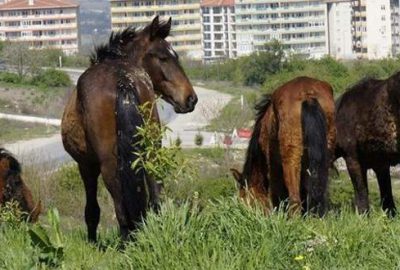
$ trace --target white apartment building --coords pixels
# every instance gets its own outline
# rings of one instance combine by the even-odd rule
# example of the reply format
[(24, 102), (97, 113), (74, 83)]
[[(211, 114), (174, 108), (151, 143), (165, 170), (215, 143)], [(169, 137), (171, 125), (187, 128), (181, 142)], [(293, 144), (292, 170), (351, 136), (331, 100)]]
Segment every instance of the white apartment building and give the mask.
[(229, 58), (236, 58), (237, 54), (236, 44), (235, 13), (235, 0), (203, 0), (201, 3), (203, 34), (203, 47), (204, 53), (203, 60), (206, 62), (219, 60)]
[(327, 9), (325, 1), (305, 0), (277, 0), (273, 1), (263, 0), (236, 0), (235, 6), (236, 18), (236, 31), (238, 56), (247, 55), (254, 51), (262, 50), (265, 43), (276, 39), (282, 42), (287, 51), (306, 55), (312, 57), (318, 58), (328, 53), (327, 30)]
[(352, 59), (356, 57), (353, 51), (352, 21), (351, 19), (353, 14), (352, 7), (350, 1), (334, 1), (327, 3), (328, 13), (328, 31), (329, 53), (333, 58), (340, 59)]
[(399, 0), (390, 0), (391, 18), (391, 22), (392, 42), (392, 56), (396, 56), (400, 54), (400, 15)]
[(0, 39), (3, 40), (23, 42), (28, 44), (32, 48), (38, 49), (47, 48), (55, 48), (63, 50), (65, 53), (70, 54), (78, 52), (79, 44), (78, 17), (78, 11), (79, 7), (75, 2), (67, 0), (7, 0), (0, 4)]
[(111, 14), (112, 30), (118, 30), (130, 26), (142, 27), (151, 22), (156, 15), (160, 15), (161, 19), (167, 19), (172, 16), (172, 28), (171, 35), (168, 39), (179, 54), (183, 54), (189, 58), (202, 59), (203, 55), (202, 44), (202, 30), (200, 8), (200, 0), (110, 0), (111, 8)]
[[(392, 56), (399, 53), (400, 47), (399, 30), (399, 9), (398, 0), (327, 0), (328, 4), (328, 22), (329, 44), (330, 54), (334, 57), (340, 59), (351, 59), (356, 58), (375, 59), (379, 59)], [(348, 41), (351, 40), (351, 45)]]

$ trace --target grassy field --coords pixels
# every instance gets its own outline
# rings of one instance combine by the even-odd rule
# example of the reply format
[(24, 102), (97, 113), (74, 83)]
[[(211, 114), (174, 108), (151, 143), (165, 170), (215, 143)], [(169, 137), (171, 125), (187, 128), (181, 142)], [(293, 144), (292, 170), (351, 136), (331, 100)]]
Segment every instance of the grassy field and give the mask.
[(55, 134), (59, 130), (56, 127), (48, 125), (33, 123), (29, 123), (4, 119), (0, 119), (0, 144), (15, 142), (15, 141), (36, 138), (40, 137), (44, 137)]
[[(146, 222), (135, 235), (135, 240), (122, 249), (119, 244), (112, 202), (104, 186), (100, 184), (99, 199), (102, 210), (99, 245), (88, 244), (83, 220), (84, 200), (84, 190), (75, 166), (69, 165), (53, 173), (26, 168), (24, 178), (33, 191), (36, 197), (40, 196), (47, 209), (57, 207), (60, 213), (61, 233), (60, 240), (64, 253), (56, 266), (43, 262), (44, 251), (38, 246), (33, 246), (28, 232), (32, 225), (5, 222), (0, 225), (0, 269), (395, 269), (400, 267), (400, 218), (389, 219), (380, 211), (376, 180), (370, 179), (371, 202), (373, 210), (369, 216), (356, 215), (351, 207), (353, 192), (347, 173), (331, 177), (330, 188), (331, 211), (325, 218), (301, 217), (288, 218), (285, 213), (277, 212), (268, 217), (264, 216), (260, 210), (247, 208), (236, 197), (235, 184), (228, 172), (229, 165), (242, 163), (243, 151), (227, 151), (223, 149), (193, 149), (184, 151), (186, 156), (198, 170), (196, 177), (181, 180), (177, 183), (167, 181), (161, 213), (157, 215), (151, 213)], [(54, 229), (43, 215), (40, 222), (50, 236), (51, 241), (55, 241)], [(396, 180), (394, 186), (396, 200), (400, 197), (400, 186)]]

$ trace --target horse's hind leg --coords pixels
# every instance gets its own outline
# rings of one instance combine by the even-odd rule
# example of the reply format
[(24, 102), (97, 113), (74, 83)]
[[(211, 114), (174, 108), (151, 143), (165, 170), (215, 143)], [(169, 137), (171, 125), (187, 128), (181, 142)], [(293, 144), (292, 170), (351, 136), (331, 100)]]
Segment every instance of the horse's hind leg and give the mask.
[(390, 170), (390, 166), (381, 166), (383, 167), (378, 167), (373, 169), (375, 172), (377, 176), (378, 181), (380, 190), (381, 200), (382, 209), (387, 212), (388, 216), (393, 217), (396, 213), (396, 209), (393, 198), (391, 182)]
[(85, 220), (87, 225), (88, 237), (89, 241), (96, 242), (97, 231), (97, 227), (99, 223), (100, 215), (100, 208), (97, 199), (97, 191), (98, 177), (100, 173), (100, 169), (97, 164), (91, 165), (85, 165), (79, 164), (79, 171), (84, 183), (86, 195)]
[(119, 226), (121, 236), (123, 240), (128, 240), (129, 232), (133, 229), (129, 225), (128, 217), (123, 203), (122, 191), (120, 183), (116, 177), (117, 165), (116, 159), (111, 161), (111, 159), (103, 162), (101, 166), (101, 172), (105, 185), (107, 189), (110, 193), (112, 197), (114, 203), (115, 211)]
[(367, 182), (366, 168), (362, 167), (358, 160), (352, 157), (346, 157), (345, 159), (349, 174), (355, 191), (355, 195), (356, 205), (358, 209), (359, 213), (364, 213), (369, 211), (368, 187)]

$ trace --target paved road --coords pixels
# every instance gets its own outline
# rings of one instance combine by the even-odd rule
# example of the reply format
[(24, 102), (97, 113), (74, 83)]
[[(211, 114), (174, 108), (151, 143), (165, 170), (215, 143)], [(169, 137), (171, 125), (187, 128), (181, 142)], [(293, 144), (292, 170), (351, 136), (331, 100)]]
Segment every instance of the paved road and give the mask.
[[(168, 134), (164, 141), (164, 145), (168, 145), (171, 140), (175, 140), (179, 136), (182, 141), (182, 147), (194, 147), (194, 138), (200, 128), (204, 127), (208, 122), (206, 110), (211, 109), (214, 113), (223, 108), (231, 99), (230, 95), (207, 89), (201, 87), (195, 86), (195, 90), (198, 96), (199, 100), (195, 110), (189, 114), (176, 114), (170, 105), (164, 102), (159, 103), (159, 109), (162, 121), (167, 124), (171, 130)], [(60, 135), (58, 134), (51, 137), (18, 142), (4, 145), (4, 147), (15, 153), (18, 158), (22, 160), (25, 164), (39, 164), (52, 163), (56, 166), (71, 159), (68, 154), (64, 151)], [(218, 143), (218, 139), (223, 135), (202, 132), (204, 139), (204, 146), (210, 146), (214, 142)], [(65, 69), (70, 75), (72, 79), (76, 82), (82, 71), (78, 70)], [(22, 117), (22, 120), (29, 121), (41, 121), (40, 118)], [(56, 125), (60, 123), (55, 119), (52, 123)]]

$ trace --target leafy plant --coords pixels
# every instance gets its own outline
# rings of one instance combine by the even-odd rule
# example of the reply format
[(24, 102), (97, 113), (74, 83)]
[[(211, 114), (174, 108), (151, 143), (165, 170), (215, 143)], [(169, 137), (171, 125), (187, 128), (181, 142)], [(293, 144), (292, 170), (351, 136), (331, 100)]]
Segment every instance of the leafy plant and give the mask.
[(9, 201), (11, 202), (6, 202), (4, 205), (0, 206), (0, 225), (2, 224), (6, 224), (12, 227), (15, 227), (19, 225), (26, 215), (20, 208), (18, 202), (14, 201)]
[(54, 69), (48, 69), (41, 72), (36, 76), (32, 78), (32, 84), (39, 86), (42, 85), (42, 86), (51, 87), (55, 87), (70, 86), (71, 82), (70, 78), (66, 72)]
[(178, 147), (180, 147), (182, 143), (182, 141), (180, 137), (179, 138), (179, 134), (175, 141), (175, 145)]
[(49, 210), (47, 215), (48, 219), (51, 229), (51, 233), (49, 233), (45, 230), (43, 226), (37, 225), (29, 229), (29, 233), (31, 240), (32, 245), (39, 248), (40, 252), (39, 257), (40, 262), (52, 267), (57, 267), (61, 265), (64, 257), (64, 251), (63, 236), (60, 229), (60, 221), (59, 214), (57, 209), (53, 208), (54, 209)]
[(195, 135), (194, 141), (197, 147), (198, 146), (200, 147), (203, 143), (204, 139), (203, 135), (199, 132)]
[(144, 123), (141, 127), (137, 127), (137, 134), (135, 135), (138, 139), (138, 142), (134, 144), (141, 151), (135, 152), (138, 158), (132, 163), (132, 169), (138, 169), (142, 168), (157, 181), (164, 181), (164, 179), (169, 179), (176, 180), (184, 174), (189, 173), (189, 169), (179, 146), (173, 144), (169, 147), (163, 147), (161, 144), (163, 137), (169, 129), (168, 127), (157, 122), (152, 117), (152, 113), (155, 103), (146, 103), (139, 106), (139, 110), (142, 115)]

